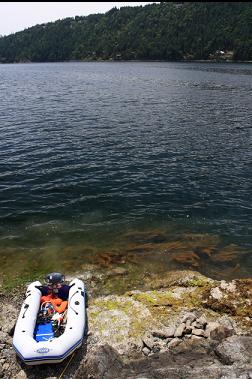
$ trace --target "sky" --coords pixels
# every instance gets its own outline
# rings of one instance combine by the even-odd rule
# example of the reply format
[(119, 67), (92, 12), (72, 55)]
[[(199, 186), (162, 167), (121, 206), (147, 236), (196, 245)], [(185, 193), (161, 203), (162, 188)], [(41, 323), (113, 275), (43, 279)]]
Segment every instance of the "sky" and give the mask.
[(0, 2), (0, 35), (6, 35), (20, 31), (32, 26), (68, 17), (81, 16), (86, 16), (95, 13), (104, 13), (114, 7), (119, 8), (123, 6), (133, 6), (144, 5), (153, 3), (152, 1), (146, 2), (88, 2), (82, 1), (84, 2)]

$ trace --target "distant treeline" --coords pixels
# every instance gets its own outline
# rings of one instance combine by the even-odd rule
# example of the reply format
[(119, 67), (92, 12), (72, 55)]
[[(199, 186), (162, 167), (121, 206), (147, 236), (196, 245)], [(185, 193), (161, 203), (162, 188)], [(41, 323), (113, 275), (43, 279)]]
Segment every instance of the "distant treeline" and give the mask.
[(252, 60), (252, 4), (244, 2), (162, 2), (158, 4), (150, 4), (145, 6), (114, 8), (104, 14), (95, 14), (87, 16), (78, 16), (35, 26), (16, 33), (0, 38), (0, 62), (46, 62), (76, 60), (105, 60), (109, 59), (124, 60), (203, 60), (222, 58), (226, 54), (234, 60)]

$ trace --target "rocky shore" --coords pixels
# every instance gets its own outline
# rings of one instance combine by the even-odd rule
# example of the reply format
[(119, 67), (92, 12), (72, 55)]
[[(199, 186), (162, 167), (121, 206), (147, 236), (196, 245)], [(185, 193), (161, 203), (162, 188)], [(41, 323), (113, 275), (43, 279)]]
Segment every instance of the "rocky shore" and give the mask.
[[(137, 379), (171, 378), (248, 379), (252, 377), (252, 279), (240, 279), (229, 281), (219, 281), (208, 278), (195, 271), (184, 270), (168, 272), (161, 278), (152, 278), (152, 288), (128, 291), (118, 295), (113, 294), (102, 296), (95, 295), (95, 279), (99, 275), (86, 272), (77, 276), (82, 277), (90, 291), (88, 314), (88, 332), (82, 347), (62, 363), (57, 365), (26, 366), (17, 358), (12, 348), (12, 336), (15, 323), (23, 298), (23, 293), (20, 288), (9, 294), (0, 293), (0, 378), (13, 379), (85, 378), (94, 379), (98, 378), (109, 379), (118, 378)], [(125, 273), (118, 269), (114, 274), (119, 277)]]

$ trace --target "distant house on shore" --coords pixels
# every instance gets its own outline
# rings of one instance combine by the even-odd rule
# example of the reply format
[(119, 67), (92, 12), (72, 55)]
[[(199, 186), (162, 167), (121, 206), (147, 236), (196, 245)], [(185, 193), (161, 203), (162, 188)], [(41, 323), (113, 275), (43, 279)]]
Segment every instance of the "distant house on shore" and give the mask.
[(215, 61), (232, 61), (233, 59), (233, 51), (216, 50), (215, 53), (209, 54), (209, 59)]

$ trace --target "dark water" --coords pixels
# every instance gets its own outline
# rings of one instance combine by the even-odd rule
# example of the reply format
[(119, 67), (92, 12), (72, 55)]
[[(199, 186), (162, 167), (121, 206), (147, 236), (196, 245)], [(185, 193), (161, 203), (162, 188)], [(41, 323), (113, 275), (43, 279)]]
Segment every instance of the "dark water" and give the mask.
[[(218, 236), (218, 248), (233, 245), (237, 251), (246, 251), (239, 260), (239, 276), (247, 276), (252, 274), (251, 248), (252, 244), (252, 179), (251, 125), (252, 115), (252, 64), (162, 63), (137, 63), (98, 62), (90, 63), (23, 64), (0, 65), (0, 240), (1, 270), (21, 275), (40, 259), (39, 265), (48, 270), (64, 260), (60, 252), (64, 250), (65, 269), (78, 268), (79, 262), (76, 247), (85, 246), (93, 251), (106, 251), (118, 245), (123, 252), (121, 237), (130, 230), (165, 230), (169, 235), (168, 241), (177, 240), (185, 233), (205, 234)], [(223, 269), (216, 266), (220, 276)], [(81, 259), (85, 261), (84, 252)]]

